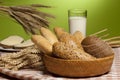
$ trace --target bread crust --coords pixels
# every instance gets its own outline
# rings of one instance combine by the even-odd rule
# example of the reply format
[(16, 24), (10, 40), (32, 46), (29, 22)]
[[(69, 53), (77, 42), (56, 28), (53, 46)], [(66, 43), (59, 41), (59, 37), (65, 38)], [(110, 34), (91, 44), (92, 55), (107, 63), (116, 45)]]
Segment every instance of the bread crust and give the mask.
[(70, 34), (66, 32), (65, 32), (63, 28), (57, 27), (56, 28), (55, 26), (54, 31), (58, 39), (60, 39), (62, 35), (66, 34)]
[(41, 27), (40, 30), (41, 35), (47, 39), (52, 45), (56, 42), (58, 42), (58, 40), (55, 34), (53, 33), (51, 33), (53, 32), (48, 29), (43, 27)]
[(77, 47), (75, 44), (71, 44), (71, 42), (58, 42), (54, 44), (53, 47), (53, 55), (59, 58), (66, 59), (75, 60), (79, 59), (80, 60), (92, 60), (96, 59), (96, 58), (92, 56), (78, 48)]
[(82, 41), (84, 38), (85, 38), (81, 32), (80, 31), (76, 31), (73, 35), (79, 42), (80, 45)]

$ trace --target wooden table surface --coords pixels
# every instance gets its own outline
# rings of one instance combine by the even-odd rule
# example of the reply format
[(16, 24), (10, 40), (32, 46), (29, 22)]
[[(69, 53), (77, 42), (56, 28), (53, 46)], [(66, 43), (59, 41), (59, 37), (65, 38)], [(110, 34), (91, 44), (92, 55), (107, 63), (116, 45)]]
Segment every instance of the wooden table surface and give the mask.
[[(68, 79), (73, 80), (120, 80), (120, 48), (115, 48), (113, 49), (115, 53), (115, 58), (111, 69), (110, 73), (97, 77), (85, 78), (86, 79), (82, 78), (73, 79), (69, 78), (65, 78), (61, 77), (53, 76), (50, 74), (42, 74), (42, 73), (40, 70), (38, 73), (38, 71), (35, 73), (35, 71), (33, 71), (33, 74), (36, 74), (35, 75), (32, 76), (35, 77), (33, 78), (38, 77), (35, 79), (30, 78), (32, 79), (30, 80), (70, 80)], [(19, 79), (8, 77), (11, 75), (8, 76), (1, 73), (0, 74), (0, 80), (21, 80)], [(27, 75), (27, 77), (26, 77), (25, 75), (25, 79), (28, 79), (29, 80)], [(0, 53), (4, 53), (5, 52), (0, 52)], [(23, 73), (25, 73), (24, 70)], [(23, 78), (22, 80), (24, 80)], [(13, 76), (14, 78), (14, 75)]]

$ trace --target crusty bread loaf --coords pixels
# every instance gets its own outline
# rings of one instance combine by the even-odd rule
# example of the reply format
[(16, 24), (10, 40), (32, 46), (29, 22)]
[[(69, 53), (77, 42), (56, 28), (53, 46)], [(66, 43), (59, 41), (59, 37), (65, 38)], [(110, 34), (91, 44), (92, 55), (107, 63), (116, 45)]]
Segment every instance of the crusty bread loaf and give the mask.
[(101, 39), (96, 36), (88, 36), (85, 38), (84, 39), (82, 42), (82, 45), (88, 45), (86, 46), (90, 45), (94, 45), (93, 44), (104, 42), (103, 41), (98, 39)]
[(75, 46), (76, 45), (69, 43), (71, 42), (58, 42), (54, 44), (53, 47), (53, 55), (59, 58), (66, 59), (74, 60), (78, 59), (83, 60), (92, 60), (96, 59), (96, 58), (86, 53), (80, 49)]
[(114, 55), (114, 53), (112, 49), (109, 44), (96, 36), (88, 36), (82, 41), (81, 45), (82, 44), (85, 51), (89, 53), (89, 54), (94, 56), (98, 58), (101, 58), (109, 56)]
[(17, 35), (12, 35), (14, 36), (10, 36), (6, 38), (1, 41), (0, 40), (0, 45), (5, 48), (12, 48), (14, 45), (19, 44), (25, 40), (21, 37)]
[(40, 30), (40, 32), (44, 38), (45, 37), (51, 44), (55, 44), (53, 43), (58, 42), (58, 40), (55, 34), (51, 33), (53, 32), (48, 29), (43, 27), (41, 27)]
[(17, 49), (21, 49), (32, 46), (35, 44), (30, 40), (32, 39), (29, 39), (19, 44), (14, 45), (13, 47)]
[(38, 47), (43, 53), (48, 54), (50, 55), (52, 52), (52, 46), (49, 41), (42, 36), (40, 35), (32, 35), (32, 39), (31, 37), (32, 41), (36, 44), (35, 45), (39, 46)]

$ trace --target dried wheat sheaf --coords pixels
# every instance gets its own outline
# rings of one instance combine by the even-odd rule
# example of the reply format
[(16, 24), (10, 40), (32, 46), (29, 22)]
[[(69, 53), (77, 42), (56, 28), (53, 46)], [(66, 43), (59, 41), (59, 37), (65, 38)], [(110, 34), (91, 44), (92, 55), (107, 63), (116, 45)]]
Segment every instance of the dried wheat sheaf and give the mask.
[(42, 27), (49, 27), (49, 23), (48, 19), (51, 18), (55, 18), (54, 16), (47, 13), (42, 12), (37, 8), (51, 8), (51, 6), (47, 6), (39, 4), (33, 4), (29, 5), (15, 6), (0, 6), (0, 11), (8, 13), (6, 14), (8, 15), (14, 19), (21, 25), (22, 25), (22, 26), (27, 33), (36, 34), (37, 30), (39, 30), (41, 26)]

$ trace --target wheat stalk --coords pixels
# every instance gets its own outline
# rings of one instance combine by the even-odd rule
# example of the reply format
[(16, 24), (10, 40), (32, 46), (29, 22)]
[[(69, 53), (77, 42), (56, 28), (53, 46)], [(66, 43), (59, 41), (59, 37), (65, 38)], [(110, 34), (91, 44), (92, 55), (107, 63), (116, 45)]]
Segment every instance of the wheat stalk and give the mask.
[(51, 6), (47, 6), (39, 4), (30, 4), (32, 5), (24, 6), (26, 5), (20, 6), (0, 6), (0, 11), (8, 13), (6, 14), (11, 16), (10, 17), (14, 19), (21, 25), (22, 25), (22, 26), (26, 33), (37, 34), (37, 31), (42, 27), (49, 27), (49, 23), (48, 18), (53, 18), (55, 17), (51, 15), (40, 11), (36, 9), (40, 7), (43, 8), (51, 8)]
[(114, 36), (116, 37), (106, 38), (108, 39), (103, 39), (104, 41), (108, 43), (111, 47), (120, 47), (120, 36)]
[(45, 8), (43, 7), (47, 8), (51, 8), (51, 6), (48, 6), (40, 4), (31, 4), (32, 7), (41, 7)]
[(29, 47), (20, 51), (21, 52), (10, 53), (2, 54), (0, 57), (0, 67), (8, 68), (9, 69), (16, 70), (27, 67), (27, 68), (31, 68), (32, 67), (36, 69), (37, 68), (38, 69), (41, 65), (42, 67), (42, 59), (40, 54), (41, 54), (39, 50), (39, 49), (34, 46), (30, 47)]
[(114, 36), (116, 37), (107, 38), (109, 39), (104, 39), (104, 41), (108, 41), (119, 40), (120, 38), (120, 36)]
[(95, 35), (99, 35), (99, 34), (104, 32), (108, 30), (109, 29), (104, 29), (102, 30), (101, 30), (95, 33), (90, 35), (91, 36)]
[[(103, 41), (107, 42), (111, 47), (120, 47), (120, 36), (115, 36), (116, 37), (106, 38), (109, 35), (109, 33), (103, 34), (105, 32), (107, 31), (107, 29), (104, 29), (97, 32), (96, 33), (92, 34), (90, 36), (93, 36), (94, 34), (96, 36), (100, 35), (99, 38), (101, 38)], [(102, 34), (102, 35), (101, 35)]]

